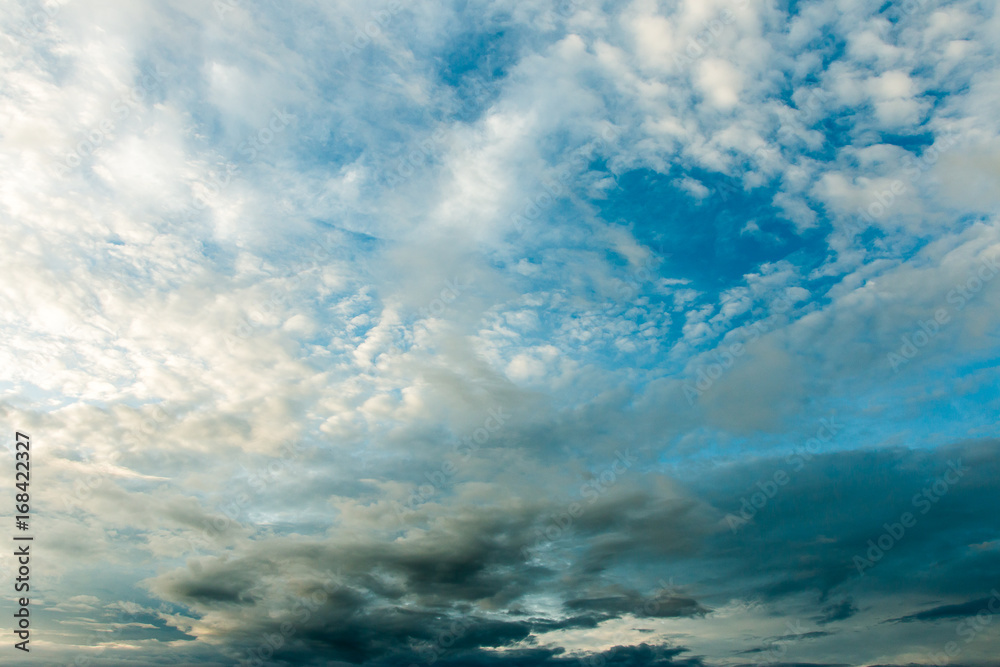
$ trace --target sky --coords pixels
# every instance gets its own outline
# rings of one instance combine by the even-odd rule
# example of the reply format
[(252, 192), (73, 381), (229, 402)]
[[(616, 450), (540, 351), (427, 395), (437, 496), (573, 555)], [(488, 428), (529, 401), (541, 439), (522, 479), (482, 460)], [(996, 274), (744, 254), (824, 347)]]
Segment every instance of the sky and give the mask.
[[(1000, 405), (1000, 13), (990, 1), (734, 0), (465, 0), (439, 3), (230, 0), (11, 0), (0, 11), (0, 252), (0, 421), (4, 430), (6, 553), (0, 561), (2, 664), (95, 666), (648, 667), (999, 665), (1000, 645), (1000, 463), (996, 418)], [(15, 433), (30, 435), (30, 529), (15, 529)], [(30, 592), (15, 594), (14, 538), (30, 534)], [(16, 648), (19, 595), (30, 597), (30, 643)]]

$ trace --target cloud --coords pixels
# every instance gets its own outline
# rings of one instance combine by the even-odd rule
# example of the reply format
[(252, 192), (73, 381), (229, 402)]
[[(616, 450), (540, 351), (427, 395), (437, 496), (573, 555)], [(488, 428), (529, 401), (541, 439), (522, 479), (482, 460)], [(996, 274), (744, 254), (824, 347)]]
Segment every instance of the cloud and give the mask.
[[(38, 553), (38, 628), (47, 660), (211, 664), (255, 659), (293, 664), (511, 664), (727, 664), (786, 646), (785, 664), (917, 664), (951, 638), (943, 620), (971, 611), (995, 576), (995, 450), (998, 232), (997, 11), (967, 0), (939, 4), (640, 2), (475, 2), (468, 5), (200, 3), (163, 3), (69, 3), (15, 7), (4, 20), (4, 76), (0, 245), (10, 280), (0, 292), (0, 420), (36, 440), (32, 520), (48, 546)], [(862, 577), (852, 562), (908, 511), (919, 519)], [(923, 515), (912, 500), (959, 458), (971, 470)], [(997, 643), (983, 635), (961, 657), (972, 665), (992, 658)], [(820, 436), (821, 418), (841, 425), (832, 437)], [(129, 629), (107, 642), (111, 624)]]
[(644, 599), (640, 596), (633, 594), (609, 597), (585, 599), (569, 600), (564, 603), (566, 608), (573, 611), (596, 611), (621, 614), (630, 612), (639, 616), (660, 617), (667, 618), (671, 617), (704, 615), (709, 611), (692, 598), (681, 596), (660, 595), (654, 598)]
[(971, 617), (984, 610), (990, 609), (990, 604), (997, 597), (995, 593), (993, 597), (978, 599), (956, 604), (941, 605), (912, 614), (900, 617), (892, 620), (894, 622), (932, 621), (946, 619)]
[(822, 611), (823, 616), (817, 623), (824, 624), (845, 620), (855, 615), (859, 611), (852, 598), (848, 597), (838, 602), (825, 606)]

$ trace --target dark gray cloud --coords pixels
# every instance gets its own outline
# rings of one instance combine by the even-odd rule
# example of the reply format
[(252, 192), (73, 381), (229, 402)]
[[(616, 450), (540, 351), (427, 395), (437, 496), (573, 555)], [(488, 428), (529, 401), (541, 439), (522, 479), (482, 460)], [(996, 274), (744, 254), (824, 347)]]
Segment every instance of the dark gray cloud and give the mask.
[[(930, 566), (940, 549), (942, 535), (963, 535), (955, 544), (987, 541), (991, 506), (963, 507), (973, 495), (997, 487), (997, 464), (985, 455), (992, 443), (971, 442), (932, 452), (903, 450), (834, 453), (815, 457), (737, 532), (719, 528), (727, 508), (739, 509), (739, 498), (775, 467), (790, 467), (783, 458), (727, 468), (725, 479), (707, 473), (688, 484), (688, 496), (641, 478), (623, 478), (551, 539), (539, 539), (566, 507), (565, 502), (529, 503), (512, 492), (493, 498), (490, 507), (419, 507), (392, 540), (376, 533), (325, 539), (285, 536), (247, 545), (227, 558), (201, 559), (149, 581), (153, 593), (189, 608), (195, 616), (211, 618), (234, 651), (257, 644), (261, 636), (280, 634), (283, 622), (295, 627), (276, 654), (308, 656), (317, 651), (353, 665), (436, 655), (443, 665), (459, 654), (478, 661), (502, 660), (479, 653), (504, 647), (504, 660), (520, 660), (519, 648), (557, 630), (592, 629), (620, 617), (713, 620), (711, 609), (750, 595), (762, 595), (774, 604), (802, 593), (814, 595), (816, 626), (834, 626), (862, 612), (853, 585), (861, 580), (850, 559), (902, 511), (913, 508), (910, 500), (957, 458), (969, 464), (967, 472), (861, 582), (880, 591), (898, 584), (897, 562)], [(651, 562), (683, 567), (711, 547), (713, 557), (700, 565), (715, 576), (696, 582), (697, 595), (669, 589), (641, 592), (624, 582)], [(988, 573), (991, 566), (978, 551), (962, 551), (965, 567), (938, 568), (937, 578), (921, 585), (928, 594), (946, 586), (982, 587), (981, 580), (966, 569)], [(540, 614), (524, 605), (528, 595), (541, 591), (560, 600), (565, 615)], [(898, 620), (922, 620), (976, 610), (977, 600), (918, 613)], [(774, 637), (773, 641), (821, 640), (834, 634), (813, 627)], [(543, 659), (559, 665), (567, 656), (553, 654)], [(322, 600), (311, 609), (298, 603), (315, 597)], [(523, 660), (542, 660), (535, 652)]]
[[(996, 538), (991, 523), (1000, 510), (1000, 463), (993, 454), (998, 441), (969, 441), (933, 450), (888, 449), (877, 451), (848, 451), (824, 454), (803, 462), (797, 455), (759, 460), (749, 464), (732, 464), (692, 479), (688, 487), (726, 516), (739, 517), (744, 500), (763, 504), (744, 513), (745, 518), (706, 538), (720, 571), (731, 573), (724, 581), (742, 580), (752, 573), (760, 575), (743, 593), (775, 599), (801, 593), (816, 594), (821, 618), (831, 623), (857, 614), (854, 590), (889, 592), (903, 588), (933, 596), (982, 594), (985, 582), (998, 580), (1000, 570), (990, 548), (974, 548)], [(868, 559), (869, 540), (876, 541), (908, 511), (916, 520), (870, 568), (859, 570), (855, 556)], [(968, 470), (940, 496), (933, 492), (933, 485), (958, 461)], [(770, 498), (762, 490), (778, 471), (784, 471), (790, 479), (786, 485), (769, 487)], [(933, 502), (922, 495), (926, 489), (933, 495)]]
[(771, 638), (770, 641), (791, 641), (809, 639), (814, 639), (829, 636), (835, 633), (823, 631), (813, 631), (811, 632), (806, 632), (798, 634), (790, 634), (778, 636)]
[[(936, 606), (925, 610), (890, 620), (892, 622), (935, 621), (945, 619), (963, 618), (976, 615), (984, 611), (989, 614), (994, 614), (1000, 611), (1000, 593), (995, 593), (993, 597), (982, 598), (962, 603)], [(994, 611), (990, 612), (991, 604)]]
[[(644, 596), (634, 590), (603, 584), (601, 569), (587, 565), (595, 558), (606, 559), (602, 541), (612, 540), (622, 549), (653, 553), (670, 553), (670, 544), (694, 539), (704, 531), (704, 524), (693, 520), (692, 502), (676, 503), (649, 489), (618, 490), (594, 502), (580, 519), (578, 532), (569, 531), (555, 541), (561, 544), (571, 537), (584, 545), (583, 564), (559, 571), (536, 557), (553, 546), (536, 538), (561, 504), (540, 508), (514, 500), (498, 501), (506, 509), (465, 507), (406, 531), (393, 541), (372, 536), (324, 540), (287, 537), (252, 544), (235, 556), (193, 560), (188, 566), (160, 575), (147, 583), (155, 594), (191, 609), (194, 615), (211, 619), (236, 652), (251, 650), (261, 637), (282, 637), (276, 656), (316, 653), (353, 664), (470, 654), (469, 660), (495, 660), (477, 652), (532, 641), (537, 634), (576, 628), (596, 628), (600, 623), (629, 614), (646, 618), (703, 617), (709, 610), (693, 597), (662, 589)], [(540, 616), (522, 608), (527, 595), (542, 590), (564, 597), (565, 616)], [(634, 654), (623, 648), (608, 657), (628, 665), (646, 655), (655, 664), (669, 664), (674, 650), (646, 648)], [(526, 664), (537, 655), (514, 652), (494, 664)], [(638, 542), (656, 539), (662, 544), (640, 547)], [(561, 665), (567, 659), (553, 655), (545, 659)], [(610, 521), (612, 509), (620, 513), (618, 522)], [(594, 596), (578, 596), (591, 589)]]
[(567, 600), (564, 605), (568, 611), (595, 611), (617, 616), (630, 613), (639, 617), (653, 617), (664, 618), (698, 616), (706, 614), (710, 611), (692, 598), (679, 595), (673, 595), (666, 593), (646, 598), (635, 592), (628, 594), (604, 597)]
[(632, 646), (616, 646), (606, 651), (595, 652), (579, 656), (567, 656), (563, 649), (532, 649), (511, 651), (502, 653), (488, 653), (482, 652), (459, 654), (443, 658), (439, 663), (448, 667), (582, 667), (594, 665), (617, 667), (701, 667), (705, 664), (698, 657), (688, 657), (681, 655), (688, 651), (682, 647), (642, 644)]
[(852, 598), (849, 596), (842, 600), (822, 607), (822, 614), (816, 623), (825, 624), (846, 619), (856, 614), (859, 611)]

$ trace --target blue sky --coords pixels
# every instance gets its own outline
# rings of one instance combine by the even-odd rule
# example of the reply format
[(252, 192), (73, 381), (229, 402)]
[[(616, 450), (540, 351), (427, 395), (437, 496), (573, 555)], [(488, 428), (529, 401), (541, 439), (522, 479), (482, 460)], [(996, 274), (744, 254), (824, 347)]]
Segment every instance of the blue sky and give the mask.
[(11, 651), (13, 664), (183, 665), (490, 666), (997, 665), (1000, 595), (997, 430), (1000, 329), (1000, 128), (997, 117), (1000, 17), (992, 3), (819, 1), (340, 3), (233, 0), (114, 3), (14, 2), (2, 18), (0, 236), (5, 258), (0, 413), (8, 431), (33, 435), (32, 652)]

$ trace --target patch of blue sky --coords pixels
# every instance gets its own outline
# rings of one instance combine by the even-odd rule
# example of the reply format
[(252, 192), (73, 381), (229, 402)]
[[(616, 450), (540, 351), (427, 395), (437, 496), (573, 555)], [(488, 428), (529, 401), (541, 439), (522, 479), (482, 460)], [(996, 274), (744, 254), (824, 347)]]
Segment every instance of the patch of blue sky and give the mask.
[[(721, 464), (731, 461), (741, 461), (748, 457), (769, 456), (768, 450), (777, 447), (782, 438), (787, 437), (780, 434), (757, 433), (752, 435), (739, 435), (705, 426), (699, 426), (671, 436), (654, 447), (656, 454), (654, 462), (649, 464), (650, 469), (668, 471), (677, 479), (683, 479), (686, 475), (679, 471)], [(691, 443), (698, 443), (694, 447)]]
[(470, 78), (488, 80), (502, 78), (518, 60), (517, 33), (512, 29), (507, 30), (498, 26), (494, 29), (471, 30), (454, 36), (446, 45), (449, 50), (439, 56), (440, 62), (438, 72), (441, 79), (447, 85), (458, 88), (467, 83)]
[[(371, 148), (365, 140), (362, 134), (347, 128), (343, 125), (339, 125), (330, 128), (326, 136), (316, 138), (308, 150), (296, 151), (297, 168), (307, 171), (311, 168), (317, 168), (330, 169), (354, 164), (367, 154), (371, 152)], [(398, 141), (403, 142), (403, 136)]]
[(447, 120), (470, 123), (481, 117), (501, 93), (504, 81), (518, 61), (520, 39), (514, 30), (497, 29), (465, 32), (447, 43), (447, 51), (436, 56), (439, 62), (436, 73), (440, 83), (451, 89), (454, 96), (453, 104), (444, 105), (444, 116)]
[(870, 129), (865, 121), (865, 116), (870, 113), (870, 109), (862, 105), (837, 112), (827, 113), (811, 128), (823, 133), (824, 140), (820, 149), (812, 151), (803, 148), (803, 155), (832, 163), (838, 155), (840, 149), (851, 146), (868, 146), (877, 143), (879, 138), (878, 132)]
[(800, 6), (804, 4), (808, 6), (814, 4), (811, 2), (800, 0), (785, 0), (779, 5), (784, 5), (783, 9), (787, 12), (790, 18), (797, 16), (800, 10)]
[(857, 392), (849, 398), (841, 397), (829, 397), (824, 408), (837, 416), (838, 421), (845, 425), (844, 431), (822, 448), (823, 452), (851, 449), (873, 449), (896, 446), (930, 450), (971, 437), (990, 425), (990, 419), (983, 409), (991, 400), (995, 403), (996, 387), (985, 387), (978, 391), (958, 395), (954, 383), (943, 384), (925, 375), (916, 378), (887, 382), (866, 389), (859, 387)]
[(938, 435), (934, 444), (944, 444), (991, 429), (995, 432), (996, 412), (1000, 405), (1000, 384), (994, 371), (1000, 364), (995, 348), (976, 359), (961, 363), (941, 363), (934, 368), (911, 379), (913, 392), (924, 399), (916, 406), (901, 405), (899, 420), (919, 418), (920, 427), (926, 429), (928, 433), (937, 431)]
[[(894, 374), (885, 355), (878, 357), (866, 384), (854, 383), (855, 393), (826, 401), (840, 413), (855, 415), (849, 418), (865, 422), (871, 444), (875, 444), (899, 430), (899, 425), (917, 423), (922, 431), (928, 434), (937, 431), (947, 434), (946, 441), (964, 438), (969, 427), (990, 421), (988, 406), (998, 402), (995, 377), (989, 372), (996, 366), (995, 349), (987, 357), (973, 360), (955, 350), (948, 359), (922, 368), (926, 351), (914, 358), (915, 368), (902, 367), (898, 375)], [(886, 352), (899, 352), (897, 347)], [(954, 363), (965, 356), (964, 362)], [(899, 346), (898, 340), (889, 342)]]
[[(676, 185), (679, 175), (667, 175), (643, 169), (625, 173), (618, 180), (619, 188), (598, 205), (605, 220), (632, 224), (638, 241), (669, 256), (660, 269), (672, 272), (668, 277), (685, 278), (691, 281), (690, 287), (714, 295), (741, 283), (744, 276), (758, 269), (762, 263), (779, 261), (796, 252), (803, 252), (814, 262), (821, 261), (826, 252), (821, 229), (796, 234), (793, 227), (772, 204), (777, 188), (759, 188), (745, 192), (730, 177), (697, 170), (687, 171), (709, 189), (710, 194), (700, 201)], [(748, 223), (753, 223), (759, 229), (749, 232)]]
[(211, 238), (206, 237), (199, 240), (201, 256), (210, 261), (217, 272), (224, 274), (228, 274), (234, 271), (235, 263), (237, 256), (236, 250), (230, 245), (217, 243)]
[[(830, 32), (830, 26), (823, 26), (820, 32), (802, 47), (804, 53), (810, 54), (818, 51), (822, 53), (822, 57), (816, 72), (825, 72), (830, 64), (842, 60), (845, 56), (847, 44), (843, 39)], [(812, 72), (803, 76), (799, 83), (818, 83), (818, 76)]]
[(330, 220), (314, 219), (298, 233), (272, 239), (272, 243), (259, 250), (259, 257), (279, 268), (274, 273), (279, 277), (292, 277), (335, 262), (355, 263), (360, 269), (380, 250), (386, 247), (387, 241), (361, 231), (356, 231)]
[(63, 395), (61, 388), (57, 391), (44, 389), (29, 380), (21, 382), (0, 381), (0, 395), (4, 396), (7, 402), (19, 409), (30, 409), (35, 406), (42, 406), (51, 410), (58, 410), (76, 403), (79, 398)]

